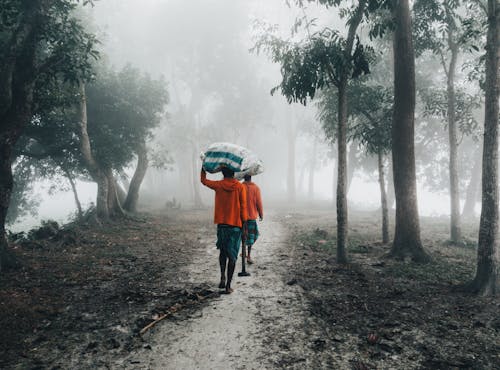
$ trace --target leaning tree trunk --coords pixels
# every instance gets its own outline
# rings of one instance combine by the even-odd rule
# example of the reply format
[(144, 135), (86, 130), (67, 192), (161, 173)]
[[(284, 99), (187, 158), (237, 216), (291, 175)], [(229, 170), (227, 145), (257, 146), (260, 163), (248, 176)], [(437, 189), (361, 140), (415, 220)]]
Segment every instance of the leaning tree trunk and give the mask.
[(499, 46), (500, 40), (500, 5), (497, 0), (488, 0), (488, 27), (486, 53), (485, 98), (485, 116), (482, 173), (482, 207), (480, 221), (476, 275), (471, 284), (471, 291), (481, 295), (493, 295), (497, 292), (498, 264), (497, 255), (499, 210), (498, 185), (498, 138), (500, 82), (499, 69), (500, 50)]
[(81, 219), (83, 218), (83, 213), (81, 203), (78, 194), (75, 182), (73, 178), (70, 173), (64, 166), (60, 165), (67, 178), (70, 183), (74, 197), (78, 213), (78, 218)]
[(87, 128), (87, 108), (85, 88), (84, 84), (82, 82), (80, 85), (80, 123), (78, 132), (80, 143), (80, 148), (82, 156), (87, 168), (93, 179), (97, 184), (96, 211), (98, 220), (108, 221), (110, 214), (108, 206), (108, 199), (109, 187), (108, 180), (105, 173), (100, 167), (93, 155), (91, 149), (90, 141)]
[(121, 217), (125, 215), (125, 214), (118, 196), (117, 183), (115, 178), (111, 167), (105, 167), (104, 172), (107, 180), (108, 188), (108, 194), (107, 201), (109, 213), (110, 217)]
[(378, 151), (378, 162), (379, 182), (381, 198), (382, 220), (382, 239), (384, 244), (389, 243), (389, 219), (387, 199), (387, 195), (385, 181), (384, 161), (384, 157), (382, 151)]
[(450, 45), (451, 53), (451, 58), (447, 75), (447, 112), (448, 122), (449, 144), (450, 151), (449, 160), (450, 197), (450, 208), (451, 212), (450, 229), (450, 237), (452, 242), (459, 242), (461, 238), (460, 213), (460, 200), (458, 174), (458, 149), (457, 128), (455, 116), (455, 88), (454, 84), (457, 55), (458, 50), (455, 44)]
[(127, 197), (127, 193), (121, 183), (121, 181), (120, 183), (116, 177), (115, 177), (114, 181), (114, 185), (116, 190), (119, 203), (123, 206), (125, 203)]
[(415, 77), (414, 54), (412, 40), (412, 30), (409, 6), (409, 0), (400, 0), (395, 3), (393, 16), (395, 20), (394, 43), (394, 103), (392, 137), (393, 148), (392, 152), (396, 205), (395, 235), (393, 245), (389, 255), (394, 258), (403, 259), (410, 256), (415, 262), (428, 262), (430, 257), (423, 248), (420, 237), (419, 215), (417, 201), (414, 142)]
[(466, 193), (466, 197), (462, 213), (462, 218), (473, 218), (475, 215), (475, 208), (478, 197), (478, 192), (480, 181), (482, 160), (481, 162), (481, 152), (479, 147), (476, 151), (475, 156), (474, 164), (472, 169), (470, 178)]
[(137, 166), (129, 186), (127, 197), (124, 204), (124, 209), (131, 212), (136, 212), (139, 195), (139, 190), (148, 168), (148, 160), (146, 144), (144, 141), (140, 146), (137, 152), (138, 158)]

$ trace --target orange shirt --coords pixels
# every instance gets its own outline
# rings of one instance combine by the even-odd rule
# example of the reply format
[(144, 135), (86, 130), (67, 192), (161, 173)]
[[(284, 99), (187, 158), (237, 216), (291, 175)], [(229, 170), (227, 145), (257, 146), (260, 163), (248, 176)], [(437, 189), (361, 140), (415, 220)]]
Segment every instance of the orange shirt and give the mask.
[(258, 216), (263, 219), (263, 209), (260, 190), (258, 186), (254, 183), (250, 181), (244, 181), (243, 183), (248, 191), (246, 191), (247, 197), (247, 204), (248, 220), (256, 220)]
[(247, 221), (247, 204), (245, 187), (237, 180), (233, 178), (225, 178), (219, 181), (207, 180), (205, 171), (201, 171), (201, 182), (206, 186), (214, 190), (215, 190), (215, 200), (214, 223), (217, 224), (225, 224), (238, 227), (242, 227), (243, 222)]

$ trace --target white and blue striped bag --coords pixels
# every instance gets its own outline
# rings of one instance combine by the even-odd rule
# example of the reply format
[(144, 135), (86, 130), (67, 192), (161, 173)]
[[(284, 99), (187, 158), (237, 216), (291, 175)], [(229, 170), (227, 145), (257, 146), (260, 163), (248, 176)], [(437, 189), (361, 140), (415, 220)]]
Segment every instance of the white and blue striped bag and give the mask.
[(263, 172), (263, 167), (262, 162), (258, 159), (256, 155), (249, 150), (241, 146), (229, 143), (221, 142), (211, 144), (207, 149), (207, 151), (200, 156), (203, 162), (203, 167), (207, 172), (212, 173), (221, 172), (222, 167), (226, 167), (241, 175), (244, 174), (256, 175), (259, 173)]

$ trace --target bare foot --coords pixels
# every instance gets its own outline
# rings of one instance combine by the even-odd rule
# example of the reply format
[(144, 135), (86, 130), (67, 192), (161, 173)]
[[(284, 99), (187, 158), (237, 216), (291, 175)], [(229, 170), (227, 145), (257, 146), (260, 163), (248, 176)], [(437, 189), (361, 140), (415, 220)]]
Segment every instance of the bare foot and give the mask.
[(230, 288), (232, 287), (226, 286), (225, 290), (225, 294), (230, 294), (235, 291), (233, 290), (235, 289)]
[(249, 264), (253, 264), (254, 263), (252, 259), (249, 257), (247, 259), (247, 263)]

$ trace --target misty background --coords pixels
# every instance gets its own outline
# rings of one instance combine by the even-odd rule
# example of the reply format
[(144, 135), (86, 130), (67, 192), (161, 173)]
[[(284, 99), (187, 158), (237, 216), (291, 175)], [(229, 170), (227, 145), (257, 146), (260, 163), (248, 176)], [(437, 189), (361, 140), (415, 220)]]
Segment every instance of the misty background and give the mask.
[[(264, 205), (281, 204), (293, 209), (294, 205), (333, 207), (335, 197), (336, 143), (324, 136), (315, 101), (304, 106), (297, 103), (289, 104), (278, 91), (272, 97), (269, 91), (281, 81), (279, 64), (273, 63), (267, 54), (252, 50), (264, 28), (272, 26), (275, 33), (286, 39), (304, 37), (305, 29), (292, 36), (291, 31), (296, 17), (306, 17), (319, 26), (329, 25), (342, 30), (344, 22), (333, 13), (310, 3), (305, 11), (281, 1), (206, 0), (202, 1), (160, 0), (105, 0), (82, 10), (82, 16), (99, 37), (104, 63), (114, 70), (120, 70), (130, 64), (156, 79), (162, 77), (167, 85), (169, 101), (161, 123), (148, 143), (153, 153), (153, 160), (142, 185), (139, 204), (142, 209), (162, 209), (171, 205), (186, 208), (212, 206), (214, 193), (199, 184), (200, 154), (211, 142), (226, 141), (242, 145), (257, 153), (264, 163), (266, 171), (253, 180), (262, 188)], [(416, 134), (418, 197), (420, 214), (424, 216), (449, 215), (448, 175), (447, 162), (448, 150), (446, 126), (442, 121), (424, 116), (417, 103)], [(376, 158), (366, 154), (357, 141), (351, 141), (348, 148), (348, 165), (350, 180), (348, 199), (354, 209), (377, 210), (380, 206)], [(33, 194), (40, 202), (37, 215), (27, 215), (9, 227), (13, 230), (28, 229), (46, 218), (64, 222), (75, 212), (73, 194), (62, 176), (56, 189), (51, 181), (37, 181)], [(461, 173), (466, 174), (461, 182), (463, 198), (472, 172), (474, 151), (478, 143), (466, 136), (461, 143)], [(417, 61), (417, 80), (443, 83), (432, 59), (424, 57), (421, 62)], [(96, 200), (96, 183), (77, 180), (77, 187), (83, 206), (88, 207)], [(136, 163), (132, 163), (126, 174), (132, 175)]]

